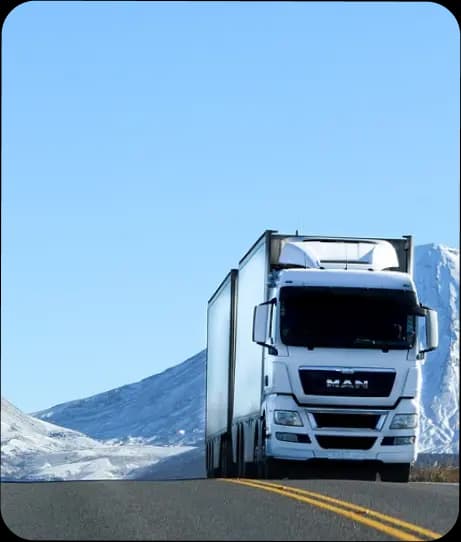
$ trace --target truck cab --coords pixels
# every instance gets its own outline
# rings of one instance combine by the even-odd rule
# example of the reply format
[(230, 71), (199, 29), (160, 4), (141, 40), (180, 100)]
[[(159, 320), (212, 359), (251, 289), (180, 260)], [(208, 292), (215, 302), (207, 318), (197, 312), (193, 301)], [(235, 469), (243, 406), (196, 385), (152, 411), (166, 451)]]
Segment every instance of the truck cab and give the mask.
[[(437, 347), (437, 322), (435, 312), (419, 304), (415, 285), (410, 273), (396, 270), (400, 267), (396, 251), (387, 240), (287, 240), (283, 242), (277, 264), (271, 272), (268, 293), (269, 300), (255, 308), (253, 340), (264, 347), (264, 382), (261, 411), (264, 422), (264, 453), (267, 458), (279, 460), (334, 459), (360, 461), (375, 461), (380, 464), (381, 479), (407, 481), (411, 464), (416, 458), (419, 394), (421, 379), (419, 361), (424, 353)], [(422, 347), (421, 332), (425, 329), (426, 336)]]

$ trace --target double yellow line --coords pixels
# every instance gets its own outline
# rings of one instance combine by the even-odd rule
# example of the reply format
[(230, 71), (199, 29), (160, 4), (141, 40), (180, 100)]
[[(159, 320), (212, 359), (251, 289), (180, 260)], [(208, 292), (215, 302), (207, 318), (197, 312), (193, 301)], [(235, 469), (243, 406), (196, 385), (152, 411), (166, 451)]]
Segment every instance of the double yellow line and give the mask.
[(264, 481), (260, 480), (246, 479), (220, 479), (224, 481), (256, 488), (275, 493), (333, 512), (392, 536), (400, 540), (415, 541), (433, 540), (441, 537), (443, 535), (419, 526), (355, 504), (315, 492)]

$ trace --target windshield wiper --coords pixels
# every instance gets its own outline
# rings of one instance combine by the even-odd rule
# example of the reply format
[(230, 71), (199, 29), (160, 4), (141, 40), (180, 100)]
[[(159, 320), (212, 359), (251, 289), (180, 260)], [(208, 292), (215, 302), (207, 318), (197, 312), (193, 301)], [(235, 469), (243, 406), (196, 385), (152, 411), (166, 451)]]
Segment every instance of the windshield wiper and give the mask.
[(369, 344), (376, 345), (377, 343), (377, 341), (373, 339), (367, 338), (357, 338), (353, 340), (353, 344)]
[(383, 352), (387, 352), (389, 351), (389, 347), (391, 346), (388, 341), (381, 341), (373, 339), (367, 338), (359, 338), (361, 337), (354, 339), (353, 344), (356, 345), (367, 345), (378, 348), (381, 348)]

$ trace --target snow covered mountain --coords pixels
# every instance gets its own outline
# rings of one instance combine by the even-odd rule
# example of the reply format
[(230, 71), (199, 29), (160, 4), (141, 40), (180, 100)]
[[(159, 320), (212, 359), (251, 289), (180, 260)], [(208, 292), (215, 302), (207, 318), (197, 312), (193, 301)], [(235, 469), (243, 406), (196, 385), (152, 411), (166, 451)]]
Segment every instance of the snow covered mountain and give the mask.
[[(138, 437), (146, 442), (162, 445), (175, 444), (203, 445), (204, 431), (205, 377), (205, 350), (183, 362), (165, 371), (136, 383), (128, 385), (84, 399), (61, 404), (35, 414), (39, 418), (80, 431), (97, 439), (124, 439)], [(440, 347), (427, 355), (423, 368), (422, 411), (422, 427), (419, 445), (420, 452), (439, 453), (459, 453), (459, 250), (433, 244), (415, 247), (415, 279), (420, 299), (425, 304), (438, 311), (439, 323)]]
[(459, 250), (437, 245), (432, 244), (415, 247), (415, 280), (420, 301), (438, 312), (439, 334), (439, 347), (435, 351), (428, 353), (422, 369), (423, 377), (421, 405), (422, 413), (419, 447), (420, 451), (428, 453), (459, 453)]
[(44, 420), (48, 420), (63, 426), (80, 431), (96, 439), (126, 439), (136, 437), (148, 443), (163, 445), (195, 445), (204, 438), (205, 404), (205, 350), (183, 362), (160, 373), (137, 382), (83, 399), (67, 402), (32, 415)]
[(117, 479), (129, 477), (131, 473), (160, 462), (169, 457), (187, 452), (193, 448), (190, 447), (167, 447), (151, 446), (133, 443), (100, 442), (78, 432), (36, 419), (22, 412), (2, 397), (1, 402), (1, 480), (72, 480)]

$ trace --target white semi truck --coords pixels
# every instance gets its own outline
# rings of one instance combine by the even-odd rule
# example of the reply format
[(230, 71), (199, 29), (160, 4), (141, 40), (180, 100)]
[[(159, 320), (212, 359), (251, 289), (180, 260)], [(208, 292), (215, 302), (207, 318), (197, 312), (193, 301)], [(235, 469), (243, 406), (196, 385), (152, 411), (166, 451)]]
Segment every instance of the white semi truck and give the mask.
[(305, 467), (318, 463), (350, 462), (374, 465), (382, 480), (406, 482), (417, 452), (419, 397), (421, 382), (420, 364), (426, 353), (438, 346), (437, 313), (420, 304), (412, 277), (413, 247), (411, 236), (389, 239), (285, 235), (267, 229), (239, 261), (238, 268), (230, 271), (209, 300), (207, 314), (206, 410), (206, 459), (208, 476), (279, 477), (302, 472)]

